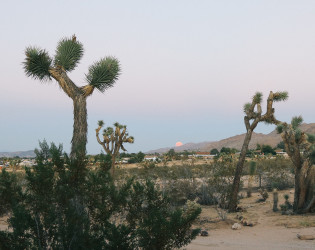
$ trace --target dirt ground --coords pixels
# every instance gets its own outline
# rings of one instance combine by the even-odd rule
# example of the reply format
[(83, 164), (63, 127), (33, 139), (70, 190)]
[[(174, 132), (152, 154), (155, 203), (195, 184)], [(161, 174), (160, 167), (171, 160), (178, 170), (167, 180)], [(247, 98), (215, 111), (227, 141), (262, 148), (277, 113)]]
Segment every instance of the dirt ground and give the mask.
[[(259, 193), (253, 193), (252, 198), (245, 198), (241, 200), (240, 206), (246, 210), (243, 212), (228, 214), (226, 220), (223, 222), (215, 208), (203, 206), (202, 213), (197, 224), (194, 226), (208, 231), (209, 236), (205, 237), (199, 236), (189, 245), (182, 249), (193, 250), (216, 249), (284, 249), (315, 249), (315, 240), (301, 240), (297, 238), (297, 234), (304, 235), (311, 235), (315, 236), (315, 215), (281, 215), (281, 212), (272, 212), (272, 193), (269, 193), (269, 197), (266, 202), (257, 202), (260, 197)], [(248, 221), (253, 223), (253, 227), (244, 226), (239, 230), (232, 230), (231, 228), (234, 223), (239, 222), (237, 215), (245, 217)], [(279, 192), (279, 204), (284, 204), (283, 194), (289, 194), (291, 203), (293, 200), (293, 190), (288, 190)]]

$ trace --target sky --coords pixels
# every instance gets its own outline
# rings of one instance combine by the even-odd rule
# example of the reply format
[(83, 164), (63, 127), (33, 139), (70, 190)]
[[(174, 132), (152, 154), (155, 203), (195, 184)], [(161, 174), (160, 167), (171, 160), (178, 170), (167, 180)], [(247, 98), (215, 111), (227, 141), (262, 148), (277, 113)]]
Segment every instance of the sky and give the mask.
[[(84, 46), (84, 55), (78, 67), (68, 75), (79, 86), (85, 85), (85, 75), (90, 65), (105, 56), (115, 56), (120, 62), (122, 72), (114, 87), (103, 93), (96, 91), (88, 99), (88, 154), (95, 154), (101, 152), (101, 146), (96, 142), (95, 131), (98, 120), (103, 120), (106, 126), (110, 126), (116, 121), (127, 126), (130, 135), (135, 136), (135, 144), (125, 146), (129, 153), (174, 146), (179, 140), (183, 143), (219, 140), (245, 132), (243, 106), (258, 90), (264, 94), (263, 111), (269, 91), (289, 91), (289, 101), (274, 104), (278, 120), (290, 121), (293, 116), (302, 115), (306, 123), (315, 122), (314, 110), (315, 102), (315, 1), (301, 1), (281, 0), (274, 1), (244, 0), (222, 0), (218, 1), (204, 0), (164, 0), (156, 1), (144, 0), (86, 1), (80, 0), (54, 1), (36, 0), (21, 1), (3, 1), (0, 11), (0, 69), (0, 152), (32, 150), (38, 146), (38, 141), (46, 140), (57, 144), (62, 143), (65, 151), (69, 152), (73, 126), (73, 110), (72, 101), (59, 87), (55, 81), (42, 83), (26, 76), (23, 70), (24, 49), (31, 45), (46, 49), (53, 58), (58, 40), (75, 35)], [(260, 124), (254, 132), (269, 133), (276, 127), (270, 125)]]

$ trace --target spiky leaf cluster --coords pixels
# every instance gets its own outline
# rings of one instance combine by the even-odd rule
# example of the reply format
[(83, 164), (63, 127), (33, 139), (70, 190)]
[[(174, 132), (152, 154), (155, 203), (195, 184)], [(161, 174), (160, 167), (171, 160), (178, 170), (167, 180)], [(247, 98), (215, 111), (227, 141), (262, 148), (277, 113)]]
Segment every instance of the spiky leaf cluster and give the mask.
[(107, 127), (107, 128), (103, 130), (103, 135), (105, 136), (109, 136), (114, 133), (112, 132), (114, 131), (112, 127)]
[(102, 121), (101, 119), (99, 122), (98, 120), (98, 125), (99, 127), (103, 127), (104, 123), (103, 119)]
[(26, 57), (24, 62), (23, 62), (25, 74), (29, 77), (33, 77), (33, 78), (41, 80), (41, 81), (50, 80), (50, 76), (49, 69), (51, 67), (52, 61), (48, 54), (45, 50), (37, 48), (38, 47), (27, 47), (25, 51), (25, 53)]
[(280, 134), (284, 131), (284, 127), (283, 124), (281, 124), (277, 126), (276, 129), (277, 133)]
[(256, 93), (253, 98), (253, 102), (256, 104), (261, 103), (263, 95), (261, 92), (256, 92)]
[(279, 92), (275, 93), (274, 98), (273, 97), (274, 102), (284, 101), (288, 99), (289, 95), (288, 96), (288, 92), (284, 91), (283, 92)]
[(302, 116), (296, 116), (298, 117), (293, 117), (291, 121), (292, 128), (295, 129), (296, 129), (302, 124), (303, 120)]
[(244, 103), (243, 110), (246, 114), (250, 109), (251, 105), (250, 103), (246, 103), (245, 105)]
[(119, 63), (117, 59), (113, 57), (106, 57), (95, 63), (89, 67), (89, 71), (86, 75), (86, 81), (91, 85), (96, 88), (100, 91), (103, 92), (107, 89), (113, 86), (115, 82), (118, 78), (120, 71), (120, 67)]
[(57, 66), (62, 66), (65, 70), (69, 72), (73, 70), (78, 64), (83, 55), (84, 49), (83, 51), (83, 46), (80, 42), (76, 41), (75, 37), (71, 38), (64, 38), (60, 40), (56, 49), (56, 53), (54, 63)]
[(123, 125), (117, 122), (116, 122), (113, 124), (116, 129), (118, 128), (121, 129), (126, 128), (126, 125)]

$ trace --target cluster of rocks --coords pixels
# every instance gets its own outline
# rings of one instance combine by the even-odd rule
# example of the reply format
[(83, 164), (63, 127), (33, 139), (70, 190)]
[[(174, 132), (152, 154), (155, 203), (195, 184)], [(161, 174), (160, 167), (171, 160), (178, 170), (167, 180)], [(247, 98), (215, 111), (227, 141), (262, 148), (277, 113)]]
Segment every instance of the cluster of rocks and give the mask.
[(236, 217), (240, 222), (241, 223), (235, 223), (232, 225), (232, 229), (234, 230), (238, 230), (242, 228), (242, 226), (240, 225), (252, 227), (254, 226), (252, 222), (248, 221), (248, 219), (244, 217), (243, 216), (238, 214)]

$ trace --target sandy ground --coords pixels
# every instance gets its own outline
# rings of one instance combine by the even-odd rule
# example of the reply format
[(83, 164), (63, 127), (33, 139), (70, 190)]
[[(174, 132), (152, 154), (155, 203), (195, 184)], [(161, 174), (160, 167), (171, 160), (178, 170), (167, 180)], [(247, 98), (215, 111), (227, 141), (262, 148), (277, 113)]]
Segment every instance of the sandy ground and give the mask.
[[(252, 198), (246, 198), (241, 200), (241, 206), (247, 210), (237, 214), (243, 216), (253, 223), (254, 227), (248, 227), (242, 226), (241, 230), (232, 230), (231, 226), (238, 221), (236, 213), (227, 215), (226, 221), (222, 221), (218, 215), (214, 207), (204, 207), (198, 223), (194, 226), (207, 230), (210, 235), (206, 237), (198, 236), (192, 243), (182, 249), (192, 250), (215, 249), (287, 249), (315, 249), (315, 240), (301, 240), (297, 238), (297, 234), (307, 235), (311, 235), (315, 236), (315, 215), (281, 215), (281, 212), (272, 212), (272, 192), (266, 202), (256, 202), (260, 196), (258, 193), (254, 193)], [(284, 204), (283, 194), (289, 194), (291, 202), (293, 199), (292, 191), (281, 191), (279, 194), (279, 204)]]

